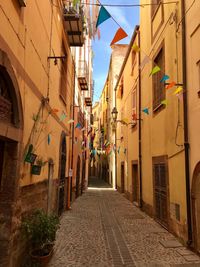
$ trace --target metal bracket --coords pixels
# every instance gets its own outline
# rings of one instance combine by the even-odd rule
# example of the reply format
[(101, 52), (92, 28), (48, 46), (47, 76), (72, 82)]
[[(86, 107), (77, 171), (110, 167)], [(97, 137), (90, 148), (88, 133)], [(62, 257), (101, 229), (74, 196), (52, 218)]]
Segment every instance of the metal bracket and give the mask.
[(58, 58), (59, 59), (63, 61), (68, 57), (65, 55), (63, 56), (50, 56), (49, 55), (48, 60), (50, 59), (54, 59), (54, 65), (57, 65)]

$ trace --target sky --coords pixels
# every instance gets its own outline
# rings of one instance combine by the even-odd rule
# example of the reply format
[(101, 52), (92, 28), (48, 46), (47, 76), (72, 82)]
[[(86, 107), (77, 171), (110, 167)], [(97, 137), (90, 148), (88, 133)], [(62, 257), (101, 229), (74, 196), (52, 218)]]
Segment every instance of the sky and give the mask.
[[(96, 37), (95, 41), (93, 41), (92, 45), (94, 53), (93, 66), (93, 78), (95, 82), (94, 92), (93, 103), (98, 100), (100, 96), (107, 77), (110, 59), (111, 49), (110, 44), (115, 34), (119, 27), (113, 20), (112, 17), (104, 22), (99, 26), (101, 36), (100, 40)], [(129, 44), (135, 27), (135, 25), (139, 24), (139, 7), (105, 7), (111, 15), (117, 22), (125, 31), (128, 35), (128, 37), (117, 43), (124, 44)], [(102, 5), (107, 4), (139, 4), (139, 0), (102, 0), (101, 3)]]

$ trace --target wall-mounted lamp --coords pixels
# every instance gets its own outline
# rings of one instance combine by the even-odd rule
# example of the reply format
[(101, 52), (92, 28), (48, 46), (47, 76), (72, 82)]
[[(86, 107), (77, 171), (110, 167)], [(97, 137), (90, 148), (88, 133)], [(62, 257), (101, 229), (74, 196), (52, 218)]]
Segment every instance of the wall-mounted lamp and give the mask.
[(118, 112), (116, 107), (115, 106), (112, 110), (111, 114), (112, 116), (113, 121), (116, 122), (117, 120), (117, 118)]
[(57, 65), (58, 59), (62, 60), (62, 62), (67, 58), (65, 54), (64, 56), (50, 56), (49, 55), (48, 60), (50, 59), (54, 59), (54, 65)]

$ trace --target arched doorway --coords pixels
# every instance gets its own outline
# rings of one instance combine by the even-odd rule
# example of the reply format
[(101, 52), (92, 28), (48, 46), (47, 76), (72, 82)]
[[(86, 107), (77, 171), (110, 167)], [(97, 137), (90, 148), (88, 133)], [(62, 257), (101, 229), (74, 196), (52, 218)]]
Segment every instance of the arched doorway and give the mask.
[(23, 128), (23, 116), (21, 98), (17, 80), (11, 64), (6, 53), (0, 50), (0, 226), (0, 247), (1, 255), (5, 256), (0, 258), (0, 266), (9, 266), (9, 264), (12, 260), (12, 252), (14, 255), (13, 246), (13, 241), (18, 229), (13, 227), (13, 222), (20, 220), (21, 213), (20, 212), (19, 189), (20, 168), (22, 144)]
[(82, 158), (82, 172), (81, 187), (81, 195), (83, 193), (85, 182), (85, 156), (83, 153)]
[(59, 181), (58, 198), (58, 214), (61, 215), (64, 210), (65, 201), (66, 197), (65, 191), (67, 192), (67, 190), (65, 190), (65, 180), (66, 164), (67, 157), (66, 156), (66, 135), (63, 131), (61, 135), (60, 151), (60, 155), (59, 170)]
[(196, 166), (193, 175), (192, 186), (192, 190), (191, 194), (192, 198), (192, 212), (193, 230), (193, 245), (196, 251), (200, 252), (200, 161)]
[(78, 156), (77, 161), (76, 177), (76, 199), (79, 195), (79, 191), (80, 177), (80, 156)]

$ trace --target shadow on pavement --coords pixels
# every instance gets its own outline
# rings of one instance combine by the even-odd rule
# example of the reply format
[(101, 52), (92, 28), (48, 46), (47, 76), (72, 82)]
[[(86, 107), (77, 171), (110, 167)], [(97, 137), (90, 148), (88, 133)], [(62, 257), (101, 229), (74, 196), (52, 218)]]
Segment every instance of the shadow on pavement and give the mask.
[(97, 177), (90, 177), (88, 183), (88, 188), (108, 188), (112, 189), (112, 186), (107, 183), (102, 179)]

